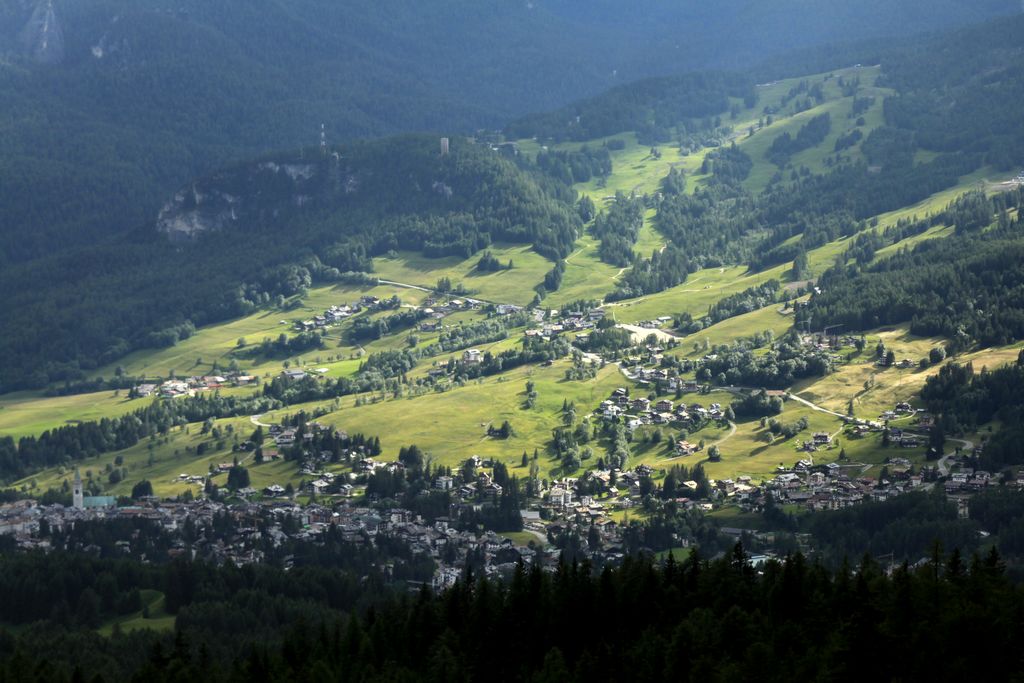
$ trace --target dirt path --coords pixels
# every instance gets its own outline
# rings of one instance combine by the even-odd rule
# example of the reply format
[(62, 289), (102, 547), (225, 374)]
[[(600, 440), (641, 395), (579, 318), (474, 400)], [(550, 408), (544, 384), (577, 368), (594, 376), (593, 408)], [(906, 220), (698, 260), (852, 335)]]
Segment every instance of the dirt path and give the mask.
[(581, 247), (576, 251), (571, 254), (565, 258), (565, 262), (568, 264), (574, 257), (585, 251), (586, 247)]
[(846, 420), (848, 416), (822, 407), (815, 404), (792, 393), (787, 393), (787, 398), (791, 399), (806, 406), (811, 408), (816, 411), (832, 415), (841, 419)]
[[(397, 287), (411, 289), (424, 292), (429, 294), (433, 294), (434, 290), (423, 286), (400, 282), (380, 279), (378, 279), (378, 283), (384, 285), (389, 285)], [(465, 295), (461, 298), (470, 299), (486, 304), (501, 305), (501, 302), (496, 302), (483, 299), (476, 296)], [(456, 297), (461, 295), (452, 295)]]
[(432, 293), (432, 290), (421, 286), (382, 279), (378, 279), (378, 283), (416, 290), (425, 292)]
[(250, 416), (250, 420), (253, 425), (268, 428), (272, 425), (261, 422), (260, 419), (262, 416), (262, 414), (258, 414)]
[(729, 421), (728, 423), (730, 427), (730, 432), (712, 444), (717, 446), (722, 444), (729, 440), (736, 434), (737, 430), (737, 425), (733, 422)]

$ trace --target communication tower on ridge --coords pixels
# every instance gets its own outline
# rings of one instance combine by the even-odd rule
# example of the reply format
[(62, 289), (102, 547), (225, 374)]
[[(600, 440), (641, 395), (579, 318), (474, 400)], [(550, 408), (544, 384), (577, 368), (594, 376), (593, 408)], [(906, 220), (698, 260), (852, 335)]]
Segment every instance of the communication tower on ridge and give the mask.
[(441, 155), (445, 156), (449, 154), (449, 137), (441, 137), (440, 140), (440, 147)]
[(321, 126), (320, 137), (320, 148), (322, 155), (326, 155), (327, 151), (327, 146), (325, 128), (325, 126), (322, 122)]

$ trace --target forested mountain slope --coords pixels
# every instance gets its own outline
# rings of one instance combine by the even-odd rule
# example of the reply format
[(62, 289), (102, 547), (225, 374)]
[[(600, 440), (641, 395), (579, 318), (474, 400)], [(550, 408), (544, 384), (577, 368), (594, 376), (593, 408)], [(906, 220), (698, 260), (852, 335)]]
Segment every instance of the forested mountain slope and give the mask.
[[(3, 0), (0, 4), (0, 141), (0, 263), (39, 257), (60, 248), (142, 224), (177, 185), (229, 162), (270, 150), (293, 148), (314, 142), (322, 122), (332, 142), (408, 130), (470, 131), (646, 76), (726, 64), (743, 64), (799, 46), (935, 28), (1016, 10), (1011, 0), (876, 3), (796, 2), (720, 7), (697, 2), (582, 3), (577, 0), (541, 2), (448, 2), (441, 5), (403, 0), (336, 2), (321, 0), (210, 3), (197, 0)], [(765, 22), (778, 28), (783, 39), (767, 38)]]
[[(959, 350), (974, 342), (984, 346), (1003, 345), (1024, 338), (1024, 242), (1019, 215), (1022, 198), (1020, 189), (989, 200), (980, 194), (972, 195), (937, 219), (935, 223), (956, 225), (958, 234), (945, 239), (926, 241), (911, 250), (905, 250), (867, 265), (839, 265), (827, 271), (820, 280), (821, 289), (798, 314), (798, 320), (811, 322), (818, 327), (839, 325), (848, 330), (861, 330), (902, 323), (910, 323), (910, 331), (921, 336), (941, 335), (952, 340), (951, 346)], [(993, 211), (998, 215), (998, 226), (982, 232), (992, 221)]]
[[(0, 385), (6, 388), (36, 386), (65, 379), (192, 327), (244, 313), (279, 293), (294, 293), (292, 270), (306, 269), (300, 281), (371, 269), (368, 257), (407, 248), (427, 256), (470, 255), (497, 239), (530, 244), (550, 260), (568, 257), (579, 226), (569, 187), (529, 167), (528, 159), (504, 160), (487, 146), (454, 140), (452, 157), (442, 158), (437, 136), (332, 146), (327, 156), (314, 149), (234, 166), (192, 182), (177, 183), (150, 207), (145, 189), (126, 179), (115, 202), (102, 190), (77, 196), (74, 182), (104, 182), (58, 161), (60, 145), (48, 146), (49, 166), (69, 175), (69, 184), (46, 182), (25, 171), (20, 185), (0, 184), (9, 195), (0, 205), (55, 226), (45, 242), (65, 229), (41, 217), (77, 203), (76, 218), (96, 209), (116, 214), (136, 229), (105, 238), (106, 222), (97, 221), (95, 234), (73, 220), (87, 246), (75, 247), (71, 237), (44, 258), (3, 268), (0, 283), (9, 296)], [(802, 82), (777, 105), (762, 104), (749, 76), (708, 73), (651, 81), (614, 90), (576, 106), (582, 121), (601, 118), (601, 134), (651, 123), (646, 133), (701, 155), (701, 133), (735, 141), (705, 154), (700, 183), (677, 174), (666, 181), (652, 221), (669, 244), (651, 258), (630, 259), (632, 246), (607, 235), (603, 259), (626, 267), (615, 277), (609, 299), (627, 299), (671, 288), (699, 267), (746, 263), (757, 270), (789, 262), (838, 238), (856, 235), (876, 214), (904, 207), (955, 184), (960, 177), (986, 164), (1006, 170), (1018, 159), (1024, 126), (1014, 115), (1022, 90), (1021, 16), (946, 35), (891, 53), (875, 83), (828, 77), (813, 88)], [(854, 141), (854, 152), (837, 144), (811, 173), (799, 154), (822, 144), (832, 128), (870, 131)], [(198, 224), (225, 227), (177, 249), (167, 245), (167, 235), (185, 236)], [(536, 118), (536, 134), (573, 137), (555, 114)], [(783, 150), (773, 116), (794, 118), (791, 143)], [(222, 55), (194, 53), (195, 59), (256, 59), (250, 45)], [(762, 128), (746, 132), (729, 129), (736, 116), (759, 115)], [(763, 192), (745, 180), (767, 166), (776, 170)], [(104, 167), (137, 180), (132, 164), (116, 162), (117, 154)], [(195, 133), (220, 141), (216, 125), (230, 125), (211, 113), (214, 124)], [(826, 109), (837, 97), (845, 101), (842, 119), (831, 120)], [(869, 126), (856, 117), (873, 107), (885, 108)], [(182, 31), (194, 19), (159, 14)], [(181, 154), (188, 154), (178, 132), (164, 138)], [(154, 153), (152, 167), (166, 172), (161, 150), (140, 146)], [(775, 135), (768, 151), (755, 151), (765, 135)], [(28, 246), (33, 240), (13, 231), (11, 242)], [(87, 57), (88, 68), (97, 70), (106, 58)], [(129, 62), (120, 73), (146, 76)], [(73, 203), (44, 198), (52, 190)], [(47, 204), (38, 212), (25, 205), (34, 201)], [(603, 168), (599, 153), (586, 163)], [(170, 122), (174, 107), (158, 110)]]
[(156, 229), (156, 216), (136, 232), (0, 272), (0, 288), (9, 294), (0, 383), (6, 388), (47, 383), (115, 359), (132, 349), (165, 345), (186, 337), (194, 326), (248, 313), (278, 295), (291, 296), (314, 281), (336, 282), (344, 272), (370, 270), (369, 257), (397, 248), (422, 250), (433, 255), (474, 253), (497, 238), (531, 244), (552, 259), (565, 256), (579, 228), (569, 188), (540, 174), (522, 170), (487, 147), (453, 139), (448, 156), (441, 155), (437, 137), (407, 136), (349, 145), (340, 155), (313, 150), (275, 156), (230, 168), (190, 184), (164, 210), (161, 226), (186, 224), (208, 228), (200, 239), (173, 242)]

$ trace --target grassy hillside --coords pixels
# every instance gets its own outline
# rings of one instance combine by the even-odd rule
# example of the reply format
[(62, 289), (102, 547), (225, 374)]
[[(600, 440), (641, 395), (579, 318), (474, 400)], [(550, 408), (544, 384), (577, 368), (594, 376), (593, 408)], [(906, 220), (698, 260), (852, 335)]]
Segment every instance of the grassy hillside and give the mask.
[(398, 252), (394, 257), (384, 256), (373, 259), (374, 275), (382, 279), (430, 288), (435, 287), (439, 279), (448, 278), (453, 285), (461, 284), (471, 296), (487, 301), (523, 305), (529, 304), (535, 295), (534, 288), (543, 281), (544, 276), (552, 267), (552, 262), (541, 256), (528, 245), (492, 245), (487, 249), (502, 265), (512, 261), (514, 267), (510, 270), (502, 270), (495, 272), (482, 272), (476, 268), (481, 256), (477, 254), (467, 259), (456, 256), (437, 258), (430, 258), (410, 252)]
[(16, 438), (24, 435), (40, 433), (45, 430), (76, 421), (96, 420), (128, 413), (139, 407), (144, 399), (129, 400), (126, 392), (105, 391), (61, 397), (46, 397), (37, 392), (21, 392), (4, 395), (0, 401), (0, 436), (11, 436)]

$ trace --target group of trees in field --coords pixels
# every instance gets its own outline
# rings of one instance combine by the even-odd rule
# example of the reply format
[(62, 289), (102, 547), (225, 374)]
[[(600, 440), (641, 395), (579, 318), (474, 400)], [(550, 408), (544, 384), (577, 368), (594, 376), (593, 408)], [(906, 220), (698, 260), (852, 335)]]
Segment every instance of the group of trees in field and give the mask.
[(635, 256), (630, 269), (624, 273), (617, 283), (615, 290), (606, 296), (606, 301), (614, 301), (641, 296), (662, 291), (685, 282), (690, 273), (697, 269), (696, 263), (687, 258), (685, 253), (673, 244), (667, 244), (664, 249), (653, 251), (649, 258)]
[(512, 270), (513, 264), (511, 259), (505, 264), (501, 263), (493, 254), (490, 250), (485, 250), (476, 264), (475, 269), (482, 273), (489, 273), (498, 272), (504, 270)]
[(762, 284), (751, 287), (741, 292), (727, 296), (710, 306), (706, 318), (707, 323), (714, 324), (735, 316), (755, 311), (778, 301), (781, 294), (781, 285), (778, 280), (772, 279)]
[(356, 317), (347, 332), (350, 340), (354, 343), (376, 340), (388, 335), (403, 331), (413, 327), (428, 316), (422, 309), (415, 309), (403, 310), (384, 317), (373, 318), (365, 316)]
[(698, 362), (697, 378), (702, 381), (710, 381), (720, 385), (759, 387), (774, 389), (785, 389), (799, 379), (823, 376), (831, 371), (831, 362), (825, 353), (810, 351), (801, 347), (792, 336), (777, 341), (766, 353), (756, 352), (751, 344), (742, 342), (714, 347), (712, 354)]
[(538, 167), (557, 178), (568, 185), (587, 182), (594, 178), (604, 178), (610, 175), (612, 171), (612, 161), (608, 146), (594, 147), (583, 145), (579, 150), (569, 151), (564, 150), (554, 151), (543, 150), (536, 155), (536, 163)]
[(266, 337), (259, 344), (243, 347), (233, 351), (232, 355), (237, 358), (262, 358), (287, 357), (318, 349), (324, 348), (325, 344), (322, 333), (318, 331), (306, 331), (290, 336), (282, 333), (273, 341)]
[(784, 401), (782, 397), (769, 395), (766, 391), (756, 390), (749, 393), (742, 398), (730, 403), (735, 415), (740, 418), (759, 418), (773, 416), (781, 414), (784, 408)]
[(618, 190), (612, 203), (603, 211), (598, 213), (590, 230), (593, 235), (600, 240), (599, 253), (601, 260), (612, 265), (623, 267), (632, 264), (635, 258), (633, 247), (637, 240), (642, 226), (645, 208), (645, 201), (643, 197), (627, 195)]
[(822, 143), (831, 130), (831, 116), (827, 113), (823, 113), (812, 118), (800, 127), (795, 137), (788, 132), (783, 133), (774, 139), (766, 154), (768, 159), (778, 166), (784, 166), (788, 164), (791, 157), (802, 151), (815, 147)]
[(10, 437), (0, 438), (0, 479), (9, 480), (17, 479), (41, 469), (63, 465), (73, 465), (104, 453), (126, 449), (147, 438), (167, 435), (172, 428), (210, 419), (260, 413), (282, 407), (282, 403), (269, 397), (240, 397), (209, 394), (192, 397), (184, 397), (171, 401), (155, 401), (124, 416), (66, 425), (46, 431), (37, 436), (23, 436), (16, 441)]
[(701, 174), (712, 174), (717, 182), (735, 184), (743, 181), (748, 177), (753, 167), (753, 161), (749, 155), (744, 152), (734, 142), (727, 146), (709, 151), (702, 162)]

